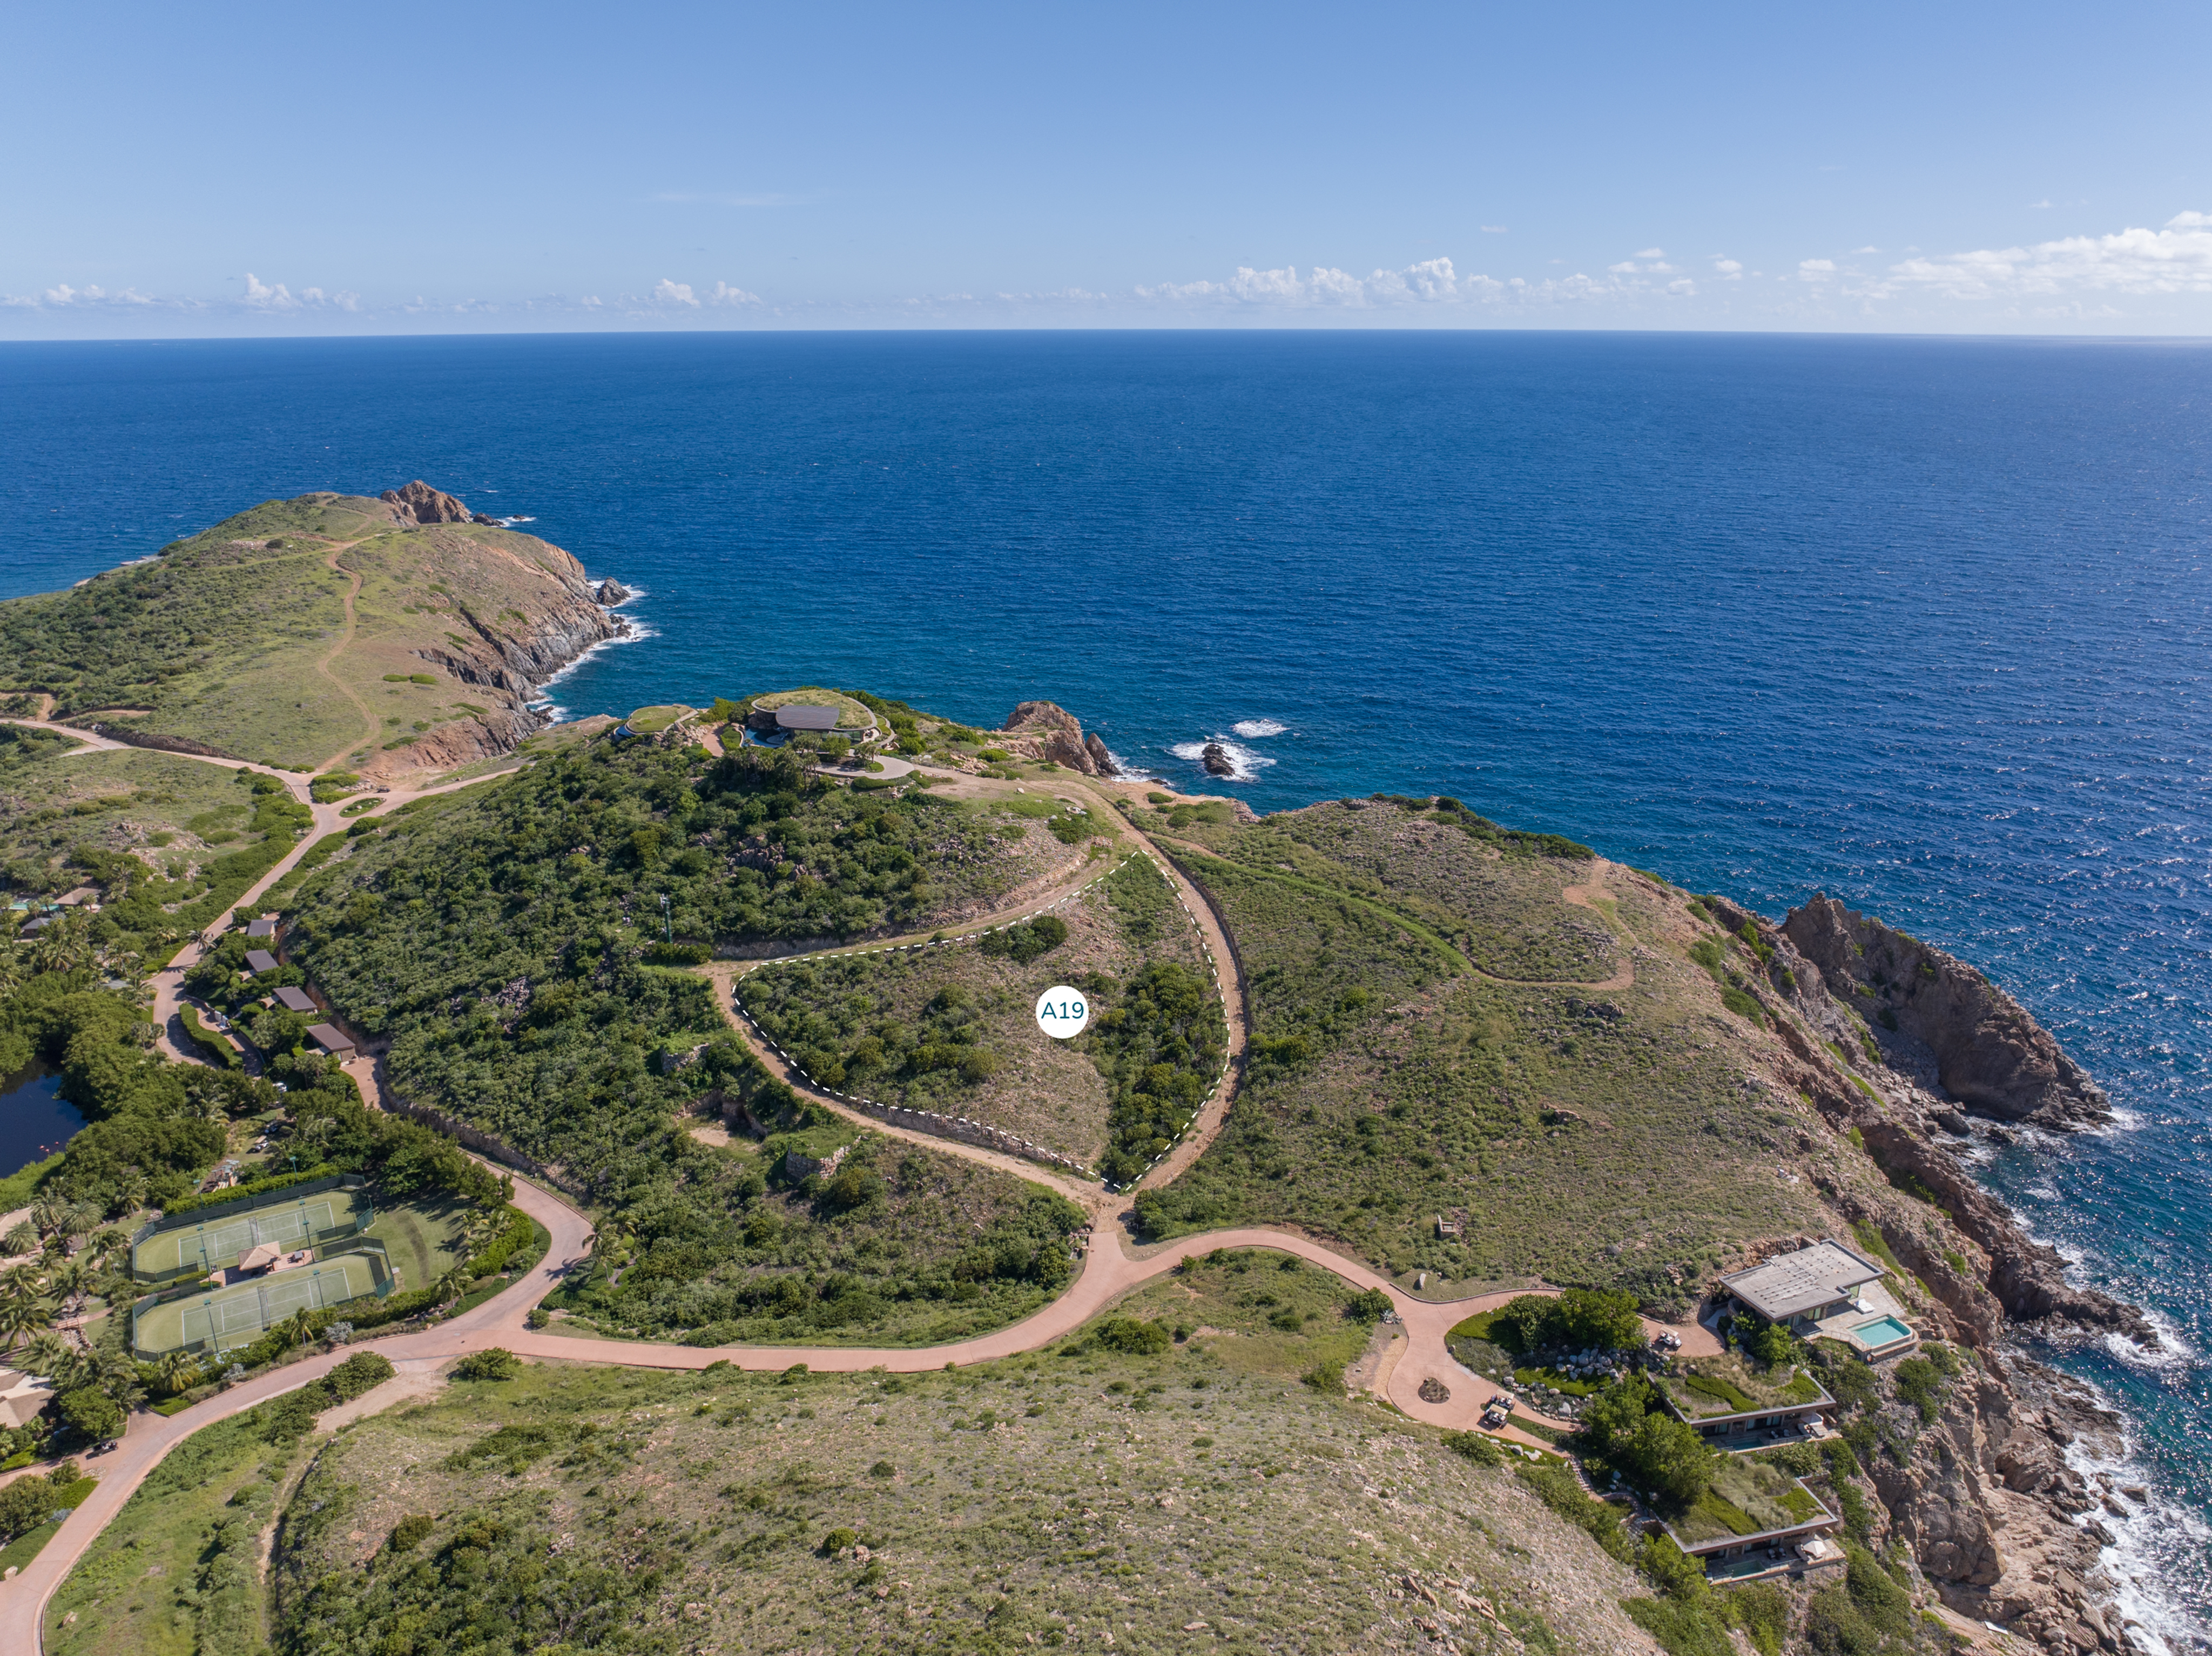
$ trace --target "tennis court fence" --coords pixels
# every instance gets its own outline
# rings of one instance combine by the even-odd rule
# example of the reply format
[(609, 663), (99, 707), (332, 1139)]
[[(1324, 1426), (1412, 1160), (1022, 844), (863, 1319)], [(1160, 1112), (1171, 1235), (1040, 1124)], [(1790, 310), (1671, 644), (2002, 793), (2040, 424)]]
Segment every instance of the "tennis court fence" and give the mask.
[(204, 1357), (250, 1344), (264, 1331), (303, 1311), (310, 1313), (365, 1299), (388, 1297), (396, 1284), (383, 1241), (361, 1236), (305, 1265), (218, 1289), (199, 1283), (147, 1295), (133, 1307), (133, 1354), (149, 1362), (173, 1350)]

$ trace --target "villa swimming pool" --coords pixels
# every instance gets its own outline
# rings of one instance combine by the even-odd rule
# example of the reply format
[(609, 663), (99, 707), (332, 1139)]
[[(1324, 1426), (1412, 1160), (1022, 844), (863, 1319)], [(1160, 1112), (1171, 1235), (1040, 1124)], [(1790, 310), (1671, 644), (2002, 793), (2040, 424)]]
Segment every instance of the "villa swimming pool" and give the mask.
[(1850, 1330), (1850, 1338), (1869, 1352), (1882, 1350), (1914, 1338), (1913, 1330), (1896, 1316), (1882, 1316)]

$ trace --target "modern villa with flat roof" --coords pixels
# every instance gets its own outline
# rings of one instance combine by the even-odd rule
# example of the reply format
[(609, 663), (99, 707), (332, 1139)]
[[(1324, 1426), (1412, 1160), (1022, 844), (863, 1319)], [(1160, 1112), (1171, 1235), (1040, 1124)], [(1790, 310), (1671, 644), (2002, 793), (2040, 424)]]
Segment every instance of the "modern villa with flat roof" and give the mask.
[(837, 728), (841, 713), (838, 707), (803, 704), (789, 704), (772, 709), (756, 709), (746, 717), (746, 728), (763, 732), (778, 731), (787, 733), (811, 732), (834, 732)]
[(275, 992), (275, 998), (284, 1010), (303, 1014), (314, 1012), (318, 1010), (314, 1002), (304, 991), (294, 986), (280, 986)]
[(277, 969), (280, 963), (275, 955), (264, 949), (251, 949), (244, 957), (250, 974), (256, 974)]
[(1825, 1337), (1839, 1340), (1871, 1360), (1901, 1355), (1918, 1346), (1918, 1338), (1881, 1281), (1888, 1273), (1880, 1262), (1842, 1242), (1830, 1238), (1721, 1279), (1736, 1306), (1807, 1338)]

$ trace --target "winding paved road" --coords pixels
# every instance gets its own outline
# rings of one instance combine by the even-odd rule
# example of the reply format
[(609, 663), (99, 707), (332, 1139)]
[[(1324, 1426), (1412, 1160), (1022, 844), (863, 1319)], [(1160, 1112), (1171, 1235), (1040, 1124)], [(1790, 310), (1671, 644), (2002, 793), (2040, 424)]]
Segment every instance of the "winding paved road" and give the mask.
[[(795, 1087), (878, 1131), (919, 1142), (1060, 1190), (1094, 1216), (1094, 1242), (1067, 1291), (1018, 1323), (961, 1343), (923, 1348), (749, 1346), (702, 1348), (566, 1336), (527, 1329), (527, 1313), (587, 1256), (592, 1222), (566, 1201), (516, 1174), (515, 1204), (545, 1227), (552, 1241), (544, 1259), (513, 1285), (475, 1309), (419, 1333), (362, 1342), (398, 1364), (420, 1368), (495, 1344), (535, 1359), (695, 1370), (722, 1360), (750, 1370), (780, 1370), (801, 1362), (817, 1372), (915, 1372), (981, 1362), (1038, 1350), (1066, 1337), (1141, 1285), (1217, 1248), (1270, 1248), (1330, 1271), (1358, 1289), (1378, 1289), (1390, 1297), (1407, 1338), (1403, 1351), (1378, 1367), (1377, 1392), (1408, 1417), (1451, 1430), (1474, 1428), (1494, 1386), (1460, 1367), (1445, 1349), (1449, 1330), (1464, 1318), (1505, 1302), (1508, 1292), (1442, 1303), (1413, 1297), (1360, 1263), (1295, 1231), (1269, 1227), (1231, 1228), (1152, 1247), (1134, 1247), (1121, 1222), (1123, 1198), (1003, 1154), (902, 1130), (845, 1109), (761, 1046), (742, 1020), (731, 1020), (773, 1070)], [(319, 1378), (346, 1355), (338, 1350), (277, 1368), (168, 1418), (142, 1412), (116, 1450), (88, 1466), (100, 1479), (94, 1494), (19, 1577), (0, 1586), (0, 1652), (40, 1650), (44, 1606), (79, 1557), (173, 1446), (200, 1429)], [(1222, 986), (1231, 1057), (1222, 1080), (1182, 1142), (1142, 1181), (1166, 1183), (1201, 1155), (1225, 1118), (1246, 1041), (1245, 985), (1213, 907), (1139, 828), (1122, 819), (1120, 826), (1164, 869), (1198, 926)], [(338, 818), (337, 806), (318, 807), (317, 829), (240, 901), (246, 907), (286, 870)], [(1673, 1327), (1688, 1356), (1718, 1351), (1712, 1334), (1694, 1324)], [(179, 979), (206, 944), (196, 939), (161, 975)], [(364, 1065), (374, 1104), (385, 1101), (382, 1067)], [(1449, 1393), (1446, 1402), (1425, 1402), (1419, 1389), (1432, 1378)], [(718, 1000), (730, 1014), (726, 965), (716, 972)], [(393, 802), (470, 785), (460, 783), (392, 797)], [(83, 739), (85, 732), (44, 725)]]

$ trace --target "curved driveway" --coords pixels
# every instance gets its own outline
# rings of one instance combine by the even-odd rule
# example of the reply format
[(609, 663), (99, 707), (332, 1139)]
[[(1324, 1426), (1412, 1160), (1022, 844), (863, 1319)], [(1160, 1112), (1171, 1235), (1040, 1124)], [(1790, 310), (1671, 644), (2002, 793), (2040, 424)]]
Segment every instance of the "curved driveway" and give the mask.
[[(1260, 1226), (1218, 1230), (1133, 1252), (1124, 1229), (1109, 1217), (1123, 1199), (995, 1152), (908, 1131), (860, 1116), (872, 1130), (920, 1142), (1059, 1189), (1091, 1210), (1097, 1226), (1093, 1246), (1067, 1290), (1019, 1323), (960, 1343), (920, 1348), (760, 1346), (693, 1347), (571, 1337), (526, 1328), (527, 1313), (588, 1254), (592, 1221), (565, 1201), (516, 1175), (514, 1204), (545, 1227), (552, 1241), (544, 1259), (519, 1281), (476, 1309), (418, 1333), (362, 1343), (398, 1363), (437, 1363), (494, 1344), (538, 1359), (696, 1371), (721, 1360), (749, 1370), (779, 1370), (800, 1363), (820, 1372), (915, 1372), (981, 1362), (1038, 1350), (1069, 1335), (1140, 1285), (1216, 1248), (1273, 1248), (1329, 1271), (1358, 1289), (1380, 1289), (1390, 1298), (1407, 1338), (1404, 1354), (1383, 1367), (1377, 1392), (1407, 1417), (1450, 1430), (1474, 1428), (1494, 1386), (1459, 1366), (1445, 1348), (1449, 1330), (1464, 1318), (1505, 1302), (1510, 1292), (1442, 1303), (1414, 1298), (1363, 1265), (1294, 1231)], [(40, 1650), (44, 1606), (85, 1550), (174, 1445), (200, 1429), (321, 1377), (347, 1354), (341, 1349), (282, 1366), (169, 1417), (141, 1413), (118, 1448), (90, 1467), (100, 1479), (93, 1495), (17, 1579), (0, 1586), (0, 1651)], [(1189, 1134), (1143, 1181), (1164, 1183), (1190, 1164), (1219, 1131), (1248, 1035), (1242, 976), (1212, 905), (1126, 818), (1121, 824), (1164, 868), (1199, 928), (1219, 977), (1230, 1031), (1231, 1063)], [(317, 808), (317, 829), (240, 901), (245, 907), (289, 868), (337, 816), (336, 806)], [(1718, 1350), (1711, 1333), (1693, 1324), (1673, 1328), (1690, 1356)], [(823, 1095), (752, 1040), (751, 1032), (732, 1016), (732, 1022), (780, 1075), (817, 1099)], [(179, 978), (204, 945), (197, 939), (161, 974)], [(1432, 1379), (1446, 1391), (1445, 1402), (1425, 1402), (1419, 1388)], [(447, 792), (463, 782), (419, 792)]]

